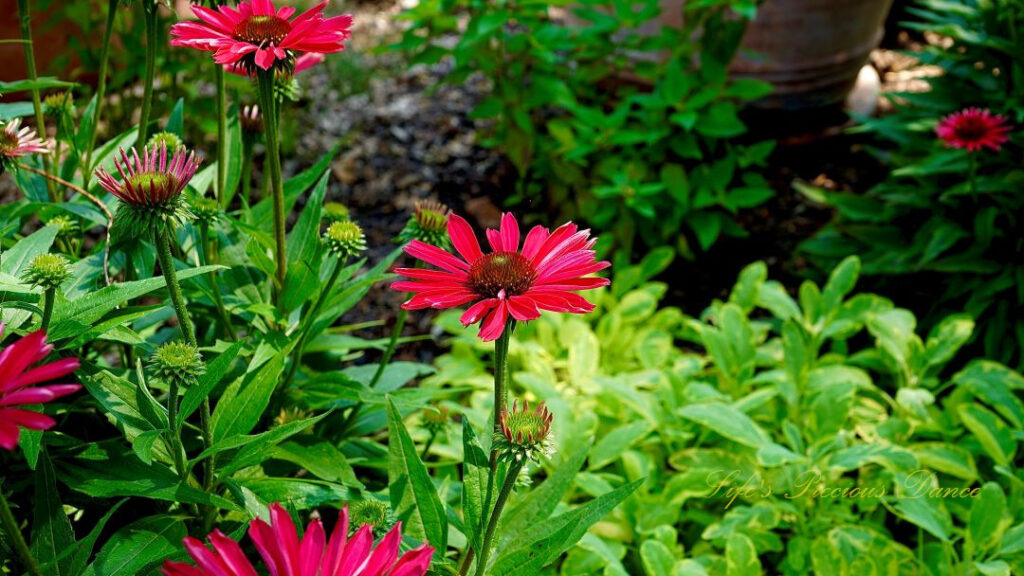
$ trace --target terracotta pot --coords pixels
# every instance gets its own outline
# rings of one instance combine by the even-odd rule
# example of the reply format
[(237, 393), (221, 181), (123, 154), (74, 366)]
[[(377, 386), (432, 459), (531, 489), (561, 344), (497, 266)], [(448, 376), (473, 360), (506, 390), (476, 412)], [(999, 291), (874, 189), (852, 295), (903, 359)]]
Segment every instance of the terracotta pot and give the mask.
[[(748, 25), (739, 53), (730, 68), (734, 76), (755, 78), (772, 83), (776, 89), (773, 94), (752, 104), (762, 108), (802, 110), (841, 104), (856, 82), (860, 70), (866, 62), (871, 51), (879, 45), (884, 33), (884, 25), (893, 0), (767, 0), (759, 7), (756, 19)], [(647, 22), (635, 30), (641, 34), (656, 35), (662, 27), (680, 27), (683, 23), (685, 0), (658, 0), (662, 11), (658, 19)], [(565, 23), (580, 27), (587, 24), (570, 13), (565, 15)], [(657, 58), (646, 53), (639, 58)]]
[(754, 105), (761, 107), (787, 109), (804, 109), (840, 105), (856, 82), (859, 71), (867, 61), (871, 51), (879, 45), (884, 33), (884, 25), (893, 0), (768, 0), (758, 9), (757, 18), (748, 26), (739, 54), (730, 68), (734, 75), (768, 81), (775, 86), (775, 93)]

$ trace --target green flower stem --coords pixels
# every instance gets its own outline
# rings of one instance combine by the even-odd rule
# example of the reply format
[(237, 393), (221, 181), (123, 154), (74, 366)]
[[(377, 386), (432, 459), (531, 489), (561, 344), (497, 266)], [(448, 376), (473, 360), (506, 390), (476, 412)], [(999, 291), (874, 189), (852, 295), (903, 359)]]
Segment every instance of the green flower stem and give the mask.
[(43, 299), (43, 308), (41, 320), (40, 329), (44, 331), (48, 329), (52, 315), (56, 292), (56, 288), (48, 288), (44, 290)]
[(254, 143), (253, 138), (246, 136), (243, 139), (243, 153), (241, 173), (242, 182), (243, 204), (245, 208), (251, 207), (251, 187)]
[(490, 553), (493, 539), (496, 528), (503, 510), (514, 487), (519, 474), (525, 461), (519, 460), (515, 460), (510, 466), (506, 477), (490, 517), (483, 539), (480, 556), (477, 563), (476, 576), (483, 576)]
[(429, 453), (429, 452), (435, 441), (437, 436), (437, 432), (435, 430), (431, 430), (429, 438), (422, 451), (420, 457), (421, 461), (425, 461)]
[[(233, 341), (237, 340), (229, 315), (224, 304), (219, 285), (216, 272), (209, 272), (208, 277), (211, 284), (215, 303), (227, 337)], [(209, 239), (209, 222), (203, 220), (200, 224), (200, 260), (202, 265), (206, 265), (212, 261), (211, 256), (215, 257), (214, 246)]]
[(141, 107), (136, 148), (141, 151), (147, 140), (147, 133), (153, 98), (153, 88), (155, 76), (155, 67), (158, 39), (157, 40), (158, 11), (156, 2), (142, 2), (145, 19), (145, 27), (147, 40), (144, 79), (144, 92)]
[(390, 362), (396, 350), (398, 341), (400, 338), (409, 313), (406, 309), (402, 308), (399, 311), (389, 339), (389, 343), (375, 372), (369, 383), (369, 388), (374, 388), (379, 382), (387, 366)]
[[(20, 23), (20, 27), (27, 74), (30, 81), (34, 82), (38, 79), (38, 75), (35, 63), (31, 26), (31, 14), (27, 0), (18, 0), (17, 4)], [(31, 93), (38, 135), (45, 140), (47, 134), (38, 87), (32, 87)], [(53, 182), (47, 179), (46, 184), (51, 203), (57, 201), (56, 190)], [(43, 155), (44, 168), (46, 172), (50, 173), (50, 163), (47, 157)]]
[[(197, 346), (191, 319), (187, 310), (175, 270), (171, 253), (169, 230), (163, 229), (156, 232), (157, 256), (179, 323), (185, 342), (192, 346)], [(183, 459), (182, 450), (182, 445), (177, 425), (179, 385), (176, 379), (172, 379), (169, 384), (168, 405), (168, 415), (170, 434), (172, 440), (175, 464), (178, 473), (183, 476), (186, 470)]]
[(26, 571), (33, 576), (41, 576), (40, 570), (23, 536), (20, 531), (19, 526), (5, 498), (0, 489), (0, 523), (7, 534), (16, 554), (19, 558)]
[[(217, 113), (218, 117), (217, 130), (218, 139), (217, 146), (217, 199), (222, 209), (226, 209), (227, 205), (226, 182), (227, 154), (227, 95), (225, 83), (225, 71), (221, 65), (215, 63), (215, 77), (217, 104)], [(216, 3), (212, 2), (214, 8)]]
[[(494, 405), (492, 418), (493, 432), (500, 433), (499, 425), (500, 417), (505, 408), (507, 395), (508, 352), (512, 333), (515, 327), (514, 319), (509, 319), (502, 334), (495, 343), (494, 364)], [(484, 509), (489, 509), (493, 494), (498, 465), (498, 452), (492, 448), (490, 456), (490, 462), (487, 487), (484, 505)], [(472, 555), (472, 549), (467, 554), (462, 570), (468, 570)], [(486, 544), (481, 551), (479, 564), (482, 565), (486, 560), (485, 554)], [(481, 518), (481, 528), (483, 528), (483, 518)], [(499, 493), (499, 502), (501, 497)]]
[(274, 88), (276, 79), (274, 70), (262, 70), (258, 71), (257, 81), (263, 113), (266, 151), (266, 167), (270, 176), (271, 193), (273, 197), (273, 208), (275, 247), (277, 303), (279, 308), (283, 298), (285, 277), (287, 268), (285, 245), (285, 204), (282, 181), (279, 142), (277, 106)]
[(278, 401), (273, 405), (280, 406), (282, 399), (298, 370), (309, 334), (323, 305), (334, 286), (341, 272), (347, 264), (348, 258), (337, 260), (335, 267), (312, 307), (310, 308), (300, 329), (300, 335), (292, 354), (292, 361), (287, 375), (278, 392)]
[(96, 101), (92, 122), (92, 128), (85, 154), (85, 159), (81, 166), (84, 184), (83, 188), (88, 188), (92, 173), (90, 169), (92, 157), (94, 151), (106, 93), (110, 46), (116, 15), (120, 0), (109, 0), (106, 25), (104, 32), (98, 74), (98, 83), (95, 97)]
[(969, 171), (968, 175), (969, 181), (969, 194), (971, 197), (972, 201), (976, 201), (976, 184), (977, 170), (978, 164), (976, 152), (968, 152), (969, 164)]
[(158, 259), (179, 323), (185, 342), (193, 347), (198, 345), (194, 332), (193, 325), (187, 309), (174, 266), (171, 250), (170, 237), (171, 232), (166, 229), (158, 231), (155, 235)]

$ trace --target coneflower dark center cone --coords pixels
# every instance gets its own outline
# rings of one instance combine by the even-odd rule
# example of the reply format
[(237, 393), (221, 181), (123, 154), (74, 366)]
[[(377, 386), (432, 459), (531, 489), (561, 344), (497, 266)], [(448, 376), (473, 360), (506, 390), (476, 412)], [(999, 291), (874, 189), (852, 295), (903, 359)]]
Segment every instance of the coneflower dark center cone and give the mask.
[(470, 287), (476, 293), (489, 298), (498, 297), (503, 291), (506, 298), (526, 292), (535, 280), (537, 275), (531, 263), (527, 259), (517, 252), (497, 252), (479, 257), (471, 266), (469, 273), (468, 283)]
[(989, 132), (992, 128), (987, 123), (975, 118), (965, 118), (956, 128), (956, 135), (960, 138), (967, 141), (975, 141), (983, 139)]
[(232, 31), (232, 37), (236, 40), (262, 46), (268, 44), (279, 45), (291, 31), (291, 26), (286, 19), (271, 15), (254, 15), (238, 23)]
[(19, 142), (17, 134), (11, 133), (5, 130), (0, 130), (0, 153), (16, 148)]

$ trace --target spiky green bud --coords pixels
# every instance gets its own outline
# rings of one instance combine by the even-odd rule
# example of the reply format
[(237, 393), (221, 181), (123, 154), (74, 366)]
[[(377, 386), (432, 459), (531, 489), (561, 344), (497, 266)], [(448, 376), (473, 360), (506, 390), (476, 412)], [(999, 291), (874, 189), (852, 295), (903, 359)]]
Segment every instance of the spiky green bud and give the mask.
[(342, 259), (354, 256), (366, 250), (367, 246), (363, 232), (359, 225), (351, 221), (338, 221), (331, 224), (323, 236), (323, 242), (330, 251)]
[(70, 91), (62, 91), (49, 94), (45, 98), (43, 102), (43, 111), (45, 115), (54, 118), (59, 118), (65, 115), (72, 115), (74, 112), (74, 105), (73, 96)]
[(429, 406), (424, 409), (423, 417), (424, 427), (429, 431), (434, 434), (444, 431), (447, 426), (450, 417), (449, 410), (444, 406), (438, 404), (433, 406)]
[(381, 536), (391, 529), (396, 521), (388, 503), (374, 498), (354, 502), (349, 504), (350, 522), (350, 528), (353, 532), (366, 524), (372, 526), (374, 535)]
[(189, 201), (191, 211), (199, 221), (203, 222), (212, 223), (221, 217), (222, 213), (219, 202), (213, 198), (202, 196), (192, 196)]
[(152, 149), (159, 150), (161, 145), (165, 145), (169, 155), (185, 145), (178, 135), (171, 132), (164, 131), (153, 134), (148, 141), (147, 146)]
[(65, 238), (77, 236), (80, 231), (80, 226), (78, 220), (72, 217), (65, 215), (58, 215), (46, 221), (46, 225), (51, 226), (56, 226), (58, 229), (57, 235), (61, 238)]
[(414, 212), (408, 221), (405, 227), (399, 235), (398, 240), (405, 243), (415, 239), (445, 249), (450, 249), (450, 239), (447, 229), (448, 216), (450, 212), (447, 206), (436, 201), (430, 200), (426, 201), (416, 201), (414, 205)]
[(532, 411), (527, 401), (521, 407), (516, 400), (510, 410), (507, 406), (500, 415), (499, 424), (501, 432), (494, 435), (493, 447), (499, 454), (499, 458), (508, 461), (540, 460), (541, 456), (549, 456), (551, 452), (550, 430), (553, 416), (542, 402)]
[(151, 359), (150, 364), (156, 377), (168, 383), (175, 383), (183, 387), (197, 385), (199, 376), (205, 371), (205, 365), (198, 348), (183, 342), (168, 342), (159, 347)]
[(24, 280), (34, 285), (48, 290), (57, 288), (67, 280), (71, 274), (68, 260), (61, 254), (45, 253), (37, 256), (31, 261), (23, 276)]
[(328, 223), (328, 224), (339, 221), (346, 221), (350, 220), (350, 212), (347, 206), (339, 202), (329, 202), (324, 205), (322, 211), (322, 219)]

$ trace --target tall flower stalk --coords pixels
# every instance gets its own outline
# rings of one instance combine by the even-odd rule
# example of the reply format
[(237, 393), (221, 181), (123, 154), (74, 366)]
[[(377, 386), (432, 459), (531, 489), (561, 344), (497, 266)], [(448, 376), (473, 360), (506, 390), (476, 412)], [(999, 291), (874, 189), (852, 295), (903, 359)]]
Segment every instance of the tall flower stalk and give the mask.
[(143, 9), (146, 34), (146, 49), (144, 75), (144, 89), (140, 112), (140, 118), (136, 143), (136, 148), (141, 151), (146, 144), (148, 127), (152, 106), (157, 48), (158, 30), (158, 3), (150, 1), (141, 2)]
[(273, 224), (275, 243), (276, 296), (279, 306), (282, 299), (287, 268), (286, 245), (286, 219), (279, 142), (277, 97), (275, 93), (276, 73), (272, 70), (260, 70), (257, 74), (257, 83), (264, 122), (264, 137), (266, 149), (265, 166), (269, 176), (270, 193), (272, 197), (273, 215)]
[[(450, 308), (471, 304), (459, 319), (463, 326), (480, 323), (479, 336), (485, 342), (495, 341), (493, 420), (495, 437), (509, 436), (507, 423), (508, 355), (511, 336), (517, 323), (539, 319), (543, 310), (583, 314), (593, 310), (594, 306), (576, 292), (609, 285), (609, 280), (591, 275), (610, 266), (609, 262), (597, 261), (593, 249), (597, 238), (590, 238), (589, 230), (579, 230), (575, 224), (568, 223), (553, 231), (537, 225), (522, 240), (518, 223), (512, 214), (503, 215), (499, 229), (488, 230), (486, 236), (492, 252), (485, 254), (468, 222), (452, 213), (447, 218), (447, 232), (458, 255), (414, 238), (405, 248), (406, 253), (435, 266), (439, 269), (399, 268), (394, 272), (408, 279), (393, 283), (391, 288), (414, 294), (401, 306), (409, 310)], [(522, 458), (512, 459), (505, 484), (501, 488), (486, 526), (481, 525), (486, 540), (477, 563), (477, 574), (482, 576), (488, 558), (491, 538), (520, 468)], [(492, 447), (488, 482), (483, 510), (490, 510), (503, 444), (496, 441)], [(543, 434), (511, 433), (510, 443), (548, 434), (546, 425)], [(466, 552), (459, 574), (467, 574), (472, 563), (473, 551)]]
[(91, 164), (105, 101), (111, 39), (120, 0), (108, 0), (106, 24), (104, 31), (98, 71), (98, 79), (91, 130), (82, 165), (84, 188), (88, 188), (90, 179), (92, 175)]
[[(34, 54), (34, 47), (31, 28), (31, 13), (27, 0), (18, 0), (18, 11), (21, 35), (27, 74), (30, 81), (35, 82), (38, 77)], [(34, 86), (30, 89), (36, 123), (36, 129), (39, 135), (45, 138), (46, 133), (40, 92), (38, 86)], [(46, 179), (46, 185), (51, 202), (57, 202), (56, 189), (52, 181)], [(44, 170), (48, 173), (50, 172), (50, 163), (48, 158), (43, 157)]]

